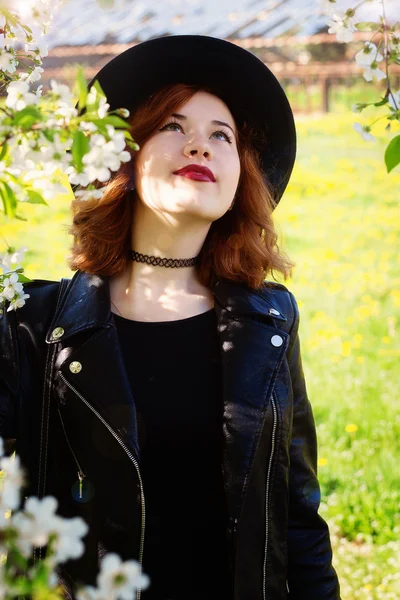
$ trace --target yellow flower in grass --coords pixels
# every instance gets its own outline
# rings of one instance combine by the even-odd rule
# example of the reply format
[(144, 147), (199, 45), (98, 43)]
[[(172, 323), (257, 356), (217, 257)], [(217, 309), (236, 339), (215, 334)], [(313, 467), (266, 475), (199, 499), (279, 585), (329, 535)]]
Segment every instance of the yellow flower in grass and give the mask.
[(363, 340), (363, 335), (358, 333), (353, 336), (353, 343), (355, 347), (360, 347), (361, 343)]
[(388, 344), (392, 342), (391, 337), (388, 336), (384, 336), (381, 338), (383, 343)]
[(346, 432), (352, 433), (358, 430), (358, 426), (355, 424), (347, 424), (345, 428)]
[(364, 363), (365, 361), (365, 357), (363, 356), (357, 356), (356, 358), (356, 362), (360, 364)]
[(347, 341), (344, 341), (342, 344), (342, 348), (341, 352), (342, 356), (349, 356), (351, 352), (351, 343)]
[(328, 462), (326, 458), (322, 457), (318, 459), (318, 463), (316, 464), (320, 467), (321, 466), (325, 466)]

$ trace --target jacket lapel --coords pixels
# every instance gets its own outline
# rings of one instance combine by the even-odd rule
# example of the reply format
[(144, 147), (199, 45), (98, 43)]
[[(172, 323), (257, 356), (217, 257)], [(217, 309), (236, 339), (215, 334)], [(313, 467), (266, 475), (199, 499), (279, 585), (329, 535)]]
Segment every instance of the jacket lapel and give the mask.
[[(264, 295), (251, 290), (242, 284), (220, 279), (213, 285), (221, 352), (223, 391), (223, 462), (222, 466), (227, 503), (230, 517), (239, 518), (240, 512), (263, 426), (265, 416), (279, 368), (286, 352), (289, 341), (289, 335), (276, 327), (273, 319), (286, 321), (285, 315)], [(283, 339), (280, 346), (274, 345), (271, 341), (274, 336)], [(275, 338), (274, 342), (279, 343), (279, 339)]]
[[(272, 295), (253, 291), (245, 285), (216, 277), (211, 286), (214, 295), (221, 354), (223, 397), (223, 429), (222, 433), (223, 459), (222, 469), (227, 502), (230, 516), (238, 517), (261, 433), (263, 422), (277, 374), (289, 342), (289, 335), (276, 327), (276, 322), (286, 320), (279, 307), (271, 301)], [(50, 344), (62, 341), (63, 348), (58, 356), (56, 365), (67, 381), (71, 383), (102, 416), (122, 439), (140, 462), (135, 404), (125, 367), (110, 302), (109, 279), (77, 271), (72, 278), (46, 335), (46, 342)], [(278, 335), (282, 340), (281, 345), (274, 345), (271, 338)], [(72, 368), (72, 364), (80, 364), (80, 369)]]

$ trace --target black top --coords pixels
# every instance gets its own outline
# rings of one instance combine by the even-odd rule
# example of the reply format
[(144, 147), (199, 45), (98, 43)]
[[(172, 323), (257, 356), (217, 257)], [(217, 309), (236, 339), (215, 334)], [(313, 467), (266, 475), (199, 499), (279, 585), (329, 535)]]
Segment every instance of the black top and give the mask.
[(123, 354), (138, 414), (138, 428), (142, 475), (146, 508), (145, 540), (143, 558), (143, 570), (151, 579), (150, 587), (143, 592), (143, 600), (230, 600), (230, 583), (226, 537), (227, 514), (221, 468), (222, 404), (220, 356), (217, 334), (215, 309), (206, 312), (184, 319), (160, 322), (140, 322), (114, 315)]

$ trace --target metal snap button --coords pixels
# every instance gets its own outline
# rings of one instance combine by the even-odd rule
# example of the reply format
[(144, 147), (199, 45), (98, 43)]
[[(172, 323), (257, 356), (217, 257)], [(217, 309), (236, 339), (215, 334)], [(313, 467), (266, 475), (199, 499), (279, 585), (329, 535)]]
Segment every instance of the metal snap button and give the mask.
[(271, 342), (273, 346), (278, 347), (282, 345), (283, 343), (283, 338), (279, 335), (275, 335), (271, 337)]
[(61, 327), (57, 327), (52, 331), (52, 335), (50, 336), (54, 339), (57, 339), (63, 336), (64, 332), (64, 329)]
[(279, 317), (280, 313), (280, 312), (273, 308), (270, 308), (269, 311), (270, 314), (278, 315)]
[(79, 373), (82, 369), (82, 365), (81, 363), (77, 361), (74, 361), (70, 363), (69, 368), (72, 373)]

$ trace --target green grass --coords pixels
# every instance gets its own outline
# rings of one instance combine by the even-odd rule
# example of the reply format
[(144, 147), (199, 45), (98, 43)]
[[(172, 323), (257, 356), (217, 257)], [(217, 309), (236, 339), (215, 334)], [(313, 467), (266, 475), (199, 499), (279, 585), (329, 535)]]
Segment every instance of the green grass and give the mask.
[[(399, 391), (400, 338), (400, 168), (387, 175), (384, 163), (384, 151), (390, 137), (378, 122), (377, 143), (367, 143), (351, 128), (354, 121), (368, 122), (363, 115), (347, 113), (317, 117), (299, 117), (297, 121), (298, 139), (298, 157), (289, 186), (275, 213), (281, 246), (296, 263), (292, 280), (284, 282), (295, 294), (300, 308), (300, 332), (303, 362), (309, 396), (314, 409), (319, 443), (319, 476), (322, 492), (321, 513), (329, 523), (334, 549), (334, 561), (342, 586), (342, 600), (392, 600), (400, 598), (400, 397)], [(67, 268), (64, 259), (71, 241), (65, 230), (69, 222), (69, 196), (53, 200), (50, 208), (25, 205), (21, 209), (29, 218), (28, 223), (0, 221), (1, 231), (10, 244), (30, 247), (25, 265), (27, 277), (53, 279), (73, 275)]]

